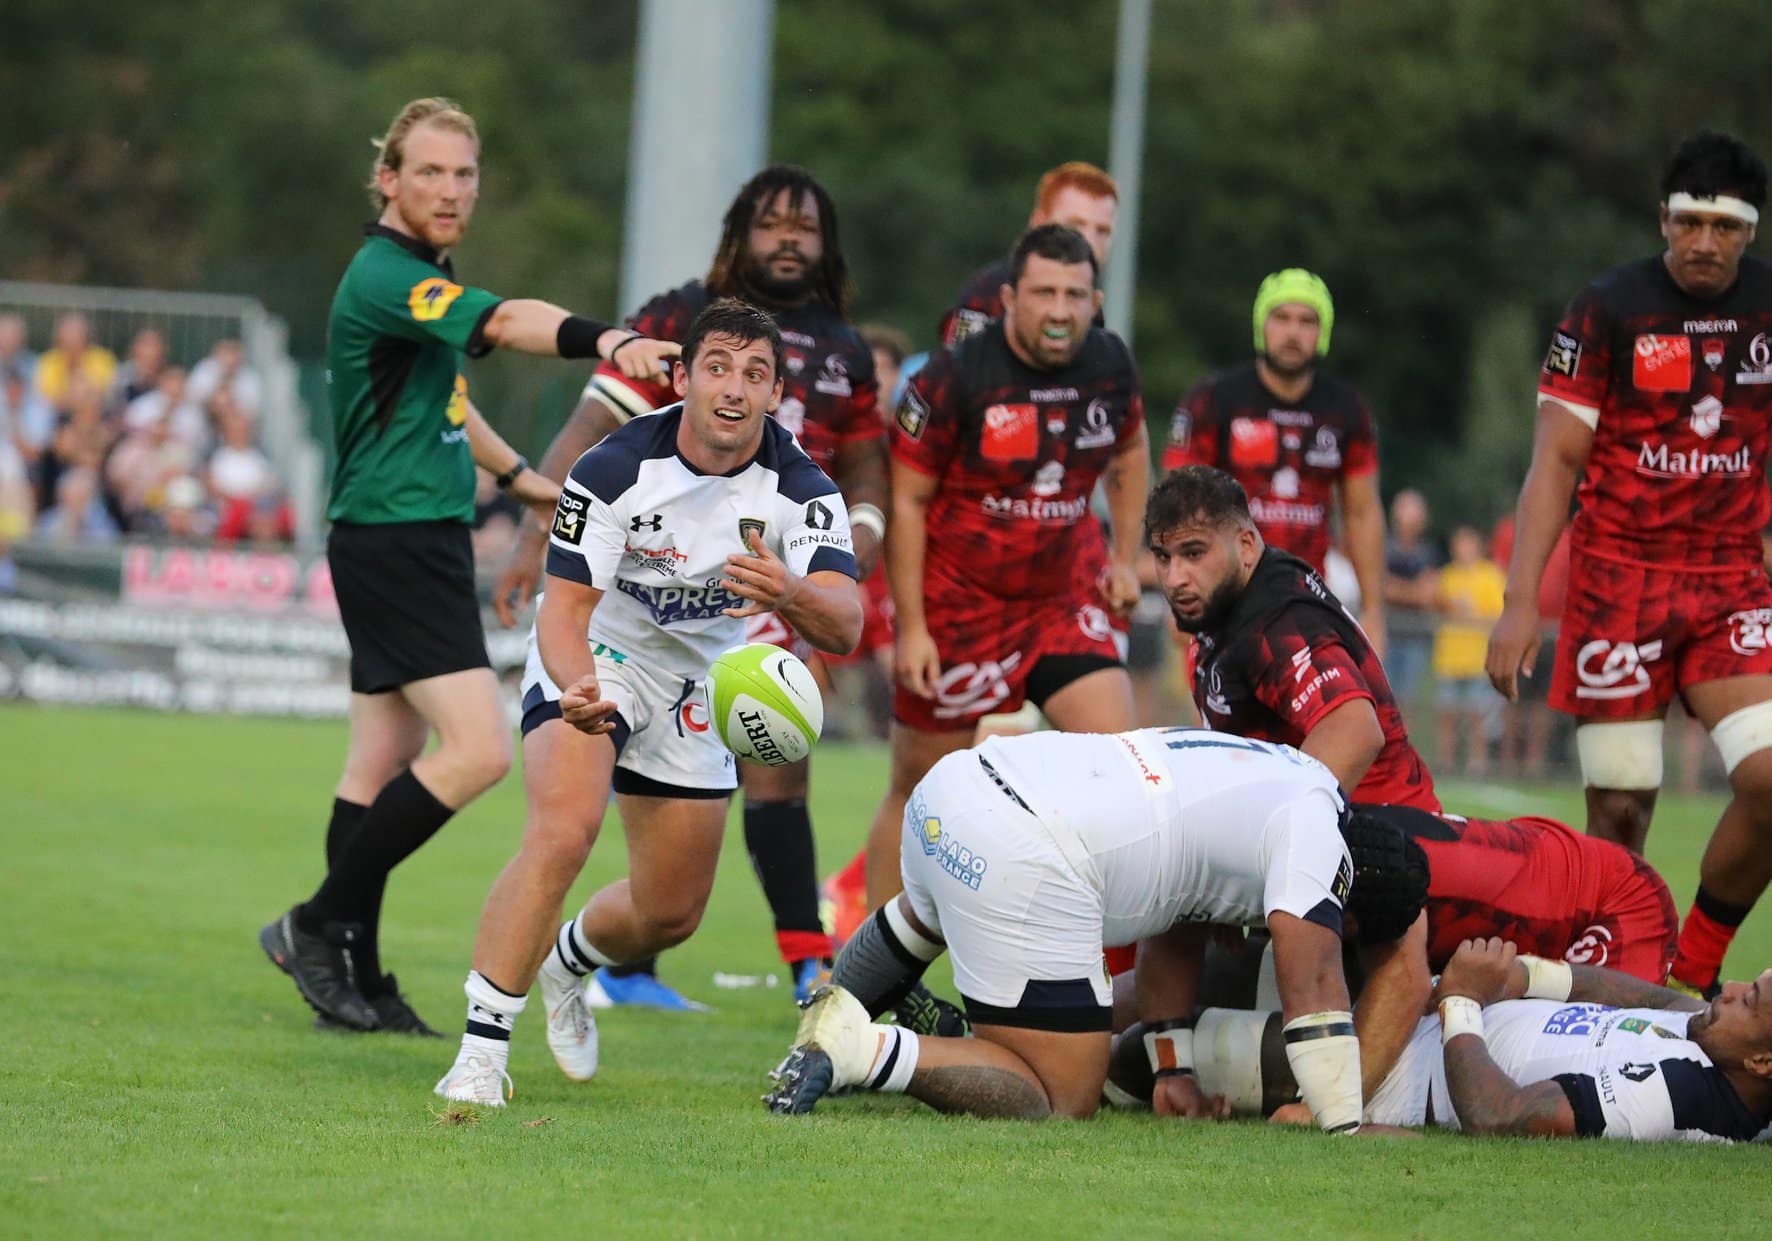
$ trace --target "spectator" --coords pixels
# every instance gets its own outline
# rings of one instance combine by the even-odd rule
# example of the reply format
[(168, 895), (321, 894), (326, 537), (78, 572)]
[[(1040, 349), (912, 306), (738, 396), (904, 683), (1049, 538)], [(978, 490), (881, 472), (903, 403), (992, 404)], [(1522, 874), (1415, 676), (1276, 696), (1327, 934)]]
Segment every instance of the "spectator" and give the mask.
[(102, 389), (77, 372), (64, 387), (66, 407), (60, 414), (43, 461), (39, 481), (40, 501), (52, 501), (59, 507), (58, 492), (61, 476), (69, 470), (86, 469), (97, 475), (116, 438), (115, 428), (105, 415)]
[(1450, 545), (1452, 562), (1437, 574), (1437, 605), (1442, 618), (1433, 640), (1433, 668), (1437, 682), (1438, 762), (1447, 767), (1456, 761), (1457, 739), (1461, 731), (1465, 739), (1463, 773), (1478, 779), (1488, 775), (1490, 732), (1499, 722), (1502, 699), (1489, 682), (1485, 670), (1488, 630), (1502, 611), (1505, 578), (1501, 569), (1483, 555), (1482, 535), (1473, 526), (1461, 525), (1453, 533)]
[[(34, 490), (40, 476), (44, 454), (55, 431), (56, 419), (54, 411), (32, 387), (26, 372), (15, 366), (0, 366), (0, 458), (16, 463), (14, 468), (22, 472), (25, 484)], [(34, 511), (37, 505), (33, 502), (28, 511)]]
[(186, 475), (174, 479), (167, 485), (162, 505), (155, 515), (154, 532), (169, 541), (190, 542), (205, 539), (213, 533), (214, 527), (212, 516), (204, 506), (205, 492), (202, 484), (193, 476)]
[(896, 410), (904, 363), (913, 351), (912, 343), (907, 335), (896, 328), (879, 323), (861, 325), (861, 335), (872, 351), (879, 397), (878, 410), (883, 423), (889, 422)]
[(141, 403), (148, 398), (139, 398), (129, 408), (138, 414), (132, 427), (126, 415), (126, 431), (110, 455), (104, 471), (126, 530), (134, 534), (152, 528), (154, 512), (163, 505), (167, 485), (174, 479), (189, 473), (196, 463), (196, 455), (190, 445), (172, 433), (171, 420), (165, 416), (144, 417)]
[(129, 348), (128, 359), (118, 371), (114, 382), (112, 404), (114, 408), (121, 409), (155, 389), (166, 366), (166, 348), (164, 338), (157, 329), (146, 328), (136, 333)]
[(224, 509), (235, 502), (249, 506), (276, 485), (269, 461), (254, 443), (255, 426), (251, 418), (237, 407), (230, 392), (226, 388), (213, 393), (210, 401), (220, 442), (210, 457), (208, 468), (208, 486), (211, 494)]
[(187, 376), (182, 367), (168, 367), (161, 371), (156, 388), (132, 400), (123, 412), (124, 431), (136, 430), (162, 420), (166, 421), (168, 433), (183, 443), (194, 455), (203, 455), (211, 441), (208, 414), (187, 398)]
[(38, 360), (35, 374), (36, 388), (48, 402), (59, 411), (66, 411), (73, 398), (71, 390), (75, 379), (82, 379), (103, 398), (113, 383), (117, 369), (117, 359), (109, 350), (92, 343), (88, 322), (83, 314), (74, 312), (62, 316), (55, 325), (54, 346)]
[(21, 315), (11, 312), (0, 314), (0, 371), (15, 371), (22, 375), (27, 385), (33, 381), (38, 360), (37, 355), (28, 347), (26, 325)]
[(233, 338), (223, 338), (215, 343), (209, 355), (191, 369), (188, 384), (188, 397), (198, 405), (213, 410), (215, 396), (222, 391), (229, 393), (236, 407), (249, 417), (256, 418), (262, 404), (262, 386), (257, 373), (246, 365), (241, 341)]
[(1437, 552), (1426, 538), (1429, 516), (1426, 500), (1414, 489), (1404, 489), (1394, 497), (1390, 512), (1390, 535), (1386, 544), (1384, 594), (1390, 643), (1383, 663), (1396, 699), (1406, 712), (1416, 706), (1431, 658), (1437, 598), (1435, 571), (1438, 561)]
[(76, 466), (62, 471), (57, 480), (54, 504), (39, 516), (36, 527), (38, 535), (53, 541), (72, 543), (99, 543), (113, 541), (120, 532), (102, 497), (98, 471), (95, 467)]

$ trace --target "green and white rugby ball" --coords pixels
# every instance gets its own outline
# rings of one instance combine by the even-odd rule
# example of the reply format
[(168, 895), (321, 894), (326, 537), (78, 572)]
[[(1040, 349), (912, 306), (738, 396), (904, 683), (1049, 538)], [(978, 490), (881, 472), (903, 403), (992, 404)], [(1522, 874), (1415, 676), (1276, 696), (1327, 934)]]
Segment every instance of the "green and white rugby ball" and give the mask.
[(786, 765), (806, 758), (821, 735), (824, 712), (821, 692), (809, 668), (790, 651), (765, 643), (752, 643), (726, 652), (715, 660), (709, 672), (709, 694), (715, 726), (723, 742), (740, 758), (771, 766)]

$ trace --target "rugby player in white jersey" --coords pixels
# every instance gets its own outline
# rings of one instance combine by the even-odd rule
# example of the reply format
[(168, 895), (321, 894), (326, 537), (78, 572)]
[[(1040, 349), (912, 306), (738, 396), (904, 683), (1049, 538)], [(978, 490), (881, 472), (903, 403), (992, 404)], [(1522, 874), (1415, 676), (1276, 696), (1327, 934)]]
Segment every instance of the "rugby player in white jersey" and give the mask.
[[(1440, 977), (1438, 1013), (1421, 1018), (1399, 1061), (1367, 1102), (1368, 1120), (1409, 1127), (1433, 1126), (1486, 1135), (1706, 1141), (1755, 1139), (1772, 1121), (1772, 969), (1751, 983), (1727, 982), (1709, 1004), (1613, 970), (1517, 955), (1511, 943), (1492, 938), (1464, 941)], [(1249, 1049), (1249, 1055), (1199, 1056), (1201, 1084), (1224, 1089), (1237, 1112), (1259, 1110), (1263, 1095), (1271, 1102), (1296, 1096), (1285, 1065), (1273, 1051), (1275, 1015), (1208, 1009), (1199, 1024), (1226, 1032), (1214, 1047)], [(1302, 1104), (1288, 1104), (1273, 1111), (1275, 1121), (1310, 1121)]]
[[(460, 1053), (435, 1092), (452, 1099), (500, 1107), (510, 1094), (506, 1066), (512, 1025), (539, 979), (552, 1053), (568, 1078), (587, 1081), (597, 1069), (597, 1037), (582, 981), (595, 968), (639, 959), (686, 940), (701, 918), (714, 878), (736, 767), (710, 721), (704, 679), (715, 656), (743, 641), (745, 619), (774, 609), (816, 649), (845, 654), (858, 643), (863, 620), (847, 512), (837, 488), (769, 414), (781, 397), (782, 338), (770, 316), (735, 299), (720, 299), (696, 316), (673, 374), (682, 404), (630, 422), (580, 457), (563, 486), (550, 538), (548, 587), (535, 621), (524, 687), (523, 750), (528, 812), (521, 850), (495, 881), (483, 912), (466, 990), (469, 1011)], [(611, 789), (617, 796), (629, 851), (629, 875), (593, 894), (581, 913), (560, 925), (561, 905), (596, 839)]]
[[(1102, 963), (1102, 945), (1138, 942), (1137, 997), (1161, 1113), (1194, 1117), (1226, 1115), (1227, 1101), (1202, 1092), (1192, 1073), (1192, 1018), (1207, 927), (1266, 925), (1273, 938), (1287, 1060), (1322, 1129), (1345, 1134), (1361, 1127), (1360, 1052), (1342, 968), (1341, 929), (1354, 869), (1338, 826), (1346, 807), (1329, 769), (1289, 747), (1194, 730), (1168, 729), (1101, 735), (1050, 733), (996, 739), (939, 760), (906, 805), (901, 848), (904, 891), (864, 923), (837, 960), (832, 985), (814, 997), (767, 1103), (780, 1112), (807, 1112), (825, 1092), (849, 1087), (906, 1092), (941, 1110), (1002, 1117), (1089, 1116), (1097, 1107), (1108, 1067), (1112, 994)], [(870, 1024), (946, 949), (975, 1034), (969, 1039), (921, 1037), (901, 1027)]]

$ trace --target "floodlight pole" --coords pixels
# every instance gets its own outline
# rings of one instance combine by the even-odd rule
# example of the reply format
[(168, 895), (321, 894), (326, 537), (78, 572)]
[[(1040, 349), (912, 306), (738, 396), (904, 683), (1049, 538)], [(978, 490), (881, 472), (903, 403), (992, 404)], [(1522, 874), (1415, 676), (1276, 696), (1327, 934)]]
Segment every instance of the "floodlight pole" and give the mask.
[(1106, 322), (1131, 345), (1132, 341), (1141, 182), (1152, 0), (1120, 0), (1114, 83), (1110, 128), (1109, 171), (1116, 181), (1119, 193), (1114, 242), (1104, 279), (1104, 312)]
[(636, 310), (644, 298), (705, 272), (718, 241), (722, 215), (733, 194), (767, 159), (775, 16), (774, 0), (643, 0), (640, 5), (619, 312), (624, 315)]

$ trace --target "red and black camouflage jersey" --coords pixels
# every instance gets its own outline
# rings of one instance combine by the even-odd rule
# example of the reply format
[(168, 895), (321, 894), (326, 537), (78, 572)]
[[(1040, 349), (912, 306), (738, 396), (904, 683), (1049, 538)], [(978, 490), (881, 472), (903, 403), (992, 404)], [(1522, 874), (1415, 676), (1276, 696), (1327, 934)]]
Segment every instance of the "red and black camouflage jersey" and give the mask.
[[(1599, 927), (1610, 938), (1624, 933), (1647, 939), (1651, 962), (1670, 956), (1679, 921), (1664, 881), (1640, 858), (1616, 843), (1578, 833), (1558, 821), (1537, 816), (1495, 821), (1428, 814), (1403, 806), (1360, 806), (1415, 839), (1427, 857), (1430, 875), (1427, 897), (1429, 968), (1441, 971), (1465, 939), (1500, 936), (1522, 951), (1553, 960), (1578, 959), (1581, 937)], [(1600, 964), (1636, 945), (1613, 942), (1588, 945)]]
[(1735, 286), (1714, 301), (1697, 299), (1680, 290), (1659, 255), (1618, 266), (1578, 293), (1558, 325), (1541, 371), (1539, 396), (1557, 401), (1595, 429), (1592, 447), (1579, 489), (1571, 546), (1573, 553), (1679, 570), (1743, 570), (1761, 564), (1759, 533), (1772, 513), (1766, 478), (1769, 412), (1772, 408), (1772, 264), (1744, 257)]
[[(1003, 315), (1001, 287), (1009, 281), (1010, 262), (1004, 257), (974, 272), (961, 287), (956, 295), (954, 304), (944, 315), (938, 327), (938, 337), (943, 346), (951, 346), (980, 330)], [(1105, 327), (1104, 317), (1099, 310), (1093, 320), (1095, 327)]]
[(1103, 329), (1091, 329), (1072, 363), (1054, 370), (1037, 370), (1011, 353), (1000, 321), (952, 348), (936, 353), (905, 389), (891, 430), (892, 459), (940, 482), (926, 514), (925, 595), (982, 593), (1004, 599), (1069, 597), (1076, 559), (1101, 536), (1089, 512), (1090, 496), (1105, 467), (1144, 423), (1137, 368), (1124, 341)]
[(1384, 735), (1384, 746), (1352, 794), (1353, 800), (1415, 807), (1436, 812), (1440, 809), (1430, 771), (1410, 742), (1386, 676), (1363, 631), (1309, 565), (1286, 552), (1267, 547), (1244, 590), (1216, 631), (1197, 634), (1192, 691), (1204, 725), (1213, 730), (1300, 747), (1316, 724), (1333, 709), (1360, 698), (1371, 702)]
[(1254, 361), (1206, 377), (1186, 395), (1172, 416), (1169, 441), (1161, 459), (1164, 471), (1190, 464), (1213, 466), (1231, 473), (1248, 493), (1252, 515), (1265, 541), (1302, 558), (1322, 573), (1331, 542), (1329, 518), (1337, 485), (1347, 479), (1369, 475), (1378, 467), (1376, 435), (1368, 407), (1356, 388), (1336, 377), (1318, 371), (1309, 390), (1298, 403), (1283, 402), (1261, 383)]
[[(775, 419), (799, 440), (801, 447), (821, 470), (835, 479), (838, 451), (850, 442), (883, 439), (885, 431), (880, 418), (872, 351), (854, 327), (822, 304), (811, 300), (801, 306), (770, 312), (783, 334), (785, 357), (784, 389)], [(696, 315), (712, 300), (712, 294), (698, 279), (650, 300), (626, 322), (628, 327), (654, 339), (683, 342)], [(679, 399), (667, 383), (628, 379), (611, 362), (600, 363), (588, 386), (628, 418), (674, 403)]]

